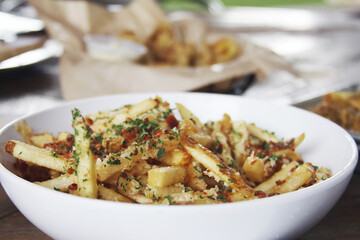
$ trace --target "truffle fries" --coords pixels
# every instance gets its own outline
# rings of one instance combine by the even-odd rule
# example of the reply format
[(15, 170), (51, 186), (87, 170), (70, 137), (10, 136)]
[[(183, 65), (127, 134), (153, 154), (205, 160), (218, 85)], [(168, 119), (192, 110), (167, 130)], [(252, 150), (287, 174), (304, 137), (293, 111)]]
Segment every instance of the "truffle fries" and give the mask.
[(230, 61), (236, 58), (240, 53), (240, 49), (238, 44), (235, 40), (225, 37), (223, 37), (212, 43), (209, 43), (204, 41), (197, 44), (185, 42), (175, 36), (173, 28), (170, 24), (160, 24), (155, 30), (151, 36), (147, 40), (143, 42), (131, 31), (124, 31), (118, 34), (118, 37), (131, 41), (142, 44), (148, 48), (148, 52), (140, 61), (140, 63), (153, 66), (155, 65), (178, 66), (203, 66)]
[(310, 163), (304, 163), (295, 150), (305, 138), (305, 133), (287, 141), (281, 141), (272, 133), (244, 121), (233, 121), (226, 113), (220, 121), (204, 123), (182, 104), (176, 104), (182, 120), (177, 119), (168, 102), (157, 97), (153, 99), (147, 99), (134, 105), (127, 105), (118, 109), (100, 112), (83, 117), (80, 111), (76, 109), (72, 110), (73, 122), (73, 133), (60, 132), (56, 138), (49, 133), (33, 134), (31, 128), (22, 122), (16, 129), (25, 136), (27, 143), (14, 140), (7, 141), (5, 151), (28, 164), (44, 167), (51, 171), (49, 179), (45, 181), (36, 180), (35, 184), (52, 189), (84, 197), (131, 203), (176, 205), (177, 204), (207, 204), (240, 201), (271, 196), (297, 190), (327, 179), (331, 176), (330, 171), (324, 168), (319, 169)]

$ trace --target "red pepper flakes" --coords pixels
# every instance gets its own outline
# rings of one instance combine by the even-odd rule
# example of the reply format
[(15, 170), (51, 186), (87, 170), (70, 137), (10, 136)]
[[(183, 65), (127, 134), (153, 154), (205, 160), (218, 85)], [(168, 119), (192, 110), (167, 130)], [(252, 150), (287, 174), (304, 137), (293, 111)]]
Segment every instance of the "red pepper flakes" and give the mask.
[(93, 125), (93, 120), (89, 118), (86, 118), (85, 121), (87, 125)]
[(160, 129), (158, 129), (154, 131), (153, 136), (155, 139), (160, 138), (161, 134), (162, 134), (162, 130)]
[(68, 168), (67, 171), (69, 174), (73, 174), (74, 173), (74, 169), (72, 168)]
[(282, 180), (277, 180), (276, 183), (277, 185), (281, 185), (286, 182), (286, 179)]
[(166, 118), (166, 120), (165, 120), (170, 129), (173, 129), (174, 127), (178, 127), (179, 123), (178, 121), (173, 114), (169, 114)]
[(127, 176), (127, 174), (125, 173), (121, 173), (120, 176), (124, 178), (128, 177)]
[(266, 196), (266, 194), (264, 192), (260, 191), (255, 191), (254, 195), (260, 198), (265, 198)]
[(69, 184), (68, 189), (73, 191), (77, 190), (78, 187), (76, 183), (74, 183), (70, 185)]

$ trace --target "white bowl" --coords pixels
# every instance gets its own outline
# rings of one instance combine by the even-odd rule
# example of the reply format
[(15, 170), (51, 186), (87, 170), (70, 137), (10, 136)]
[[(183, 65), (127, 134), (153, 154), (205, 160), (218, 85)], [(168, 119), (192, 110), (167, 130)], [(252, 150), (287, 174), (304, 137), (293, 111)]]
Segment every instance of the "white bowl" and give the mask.
[[(349, 134), (335, 124), (317, 115), (294, 107), (280, 106), (261, 101), (232, 96), (196, 93), (161, 93), (160, 96), (171, 103), (179, 102), (191, 109), (202, 121), (222, 119), (223, 113), (229, 113), (232, 119), (254, 122), (261, 127), (275, 132), (278, 137), (291, 138), (305, 132), (307, 137), (298, 150), (303, 159), (319, 166), (324, 166), (332, 170), (334, 176), (327, 180), (316, 185), (294, 192), (268, 198), (241, 202), (213, 205), (165, 206), (130, 204), (83, 198), (40, 187), (21, 178), (12, 173), (13, 158), (6, 154), (3, 149), (7, 140), (21, 138), (14, 130), (14, 125), (19, 119), (5, 126), (0, 132), (0, 162), (0, 180), (6, 192), (21, 212), (37, 227), (53, 238), (58, 239), (190, 239), (260, 239), (293, 238), (302, 234), (314, 225), (333, 207), (344, 191), (349, 182), (358, 159), (357, 147)], [(112, 109), (126, 104), (138, 102), (148, 97), (156, 97), (154, 92), (144, 94), (127, 94), (94, 98), (74, 102), (22, 118), (37, 132), (44, 130), (54, 133), (65, 130), (71, 131), (71, 117), (70, 110), (76, 106), (85, 114), (97, 112), (99, 110)]]

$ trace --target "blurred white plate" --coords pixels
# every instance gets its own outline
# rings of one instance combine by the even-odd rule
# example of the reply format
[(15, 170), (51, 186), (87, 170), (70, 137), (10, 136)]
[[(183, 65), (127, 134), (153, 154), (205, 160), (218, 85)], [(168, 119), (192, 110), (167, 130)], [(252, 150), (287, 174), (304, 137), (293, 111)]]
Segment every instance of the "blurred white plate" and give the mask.
[(0, 62), (0, 70), (10, 69), (15, 68), (23, 67), (37, 63), (48, 59), (54, 57), (58, 57), (62, 55), (63, 49), (61, 45), (55, 41), (53, 40), (47, 40), (43, 46), (39, 48), (32, 50), (26, 52), (5, 60)]

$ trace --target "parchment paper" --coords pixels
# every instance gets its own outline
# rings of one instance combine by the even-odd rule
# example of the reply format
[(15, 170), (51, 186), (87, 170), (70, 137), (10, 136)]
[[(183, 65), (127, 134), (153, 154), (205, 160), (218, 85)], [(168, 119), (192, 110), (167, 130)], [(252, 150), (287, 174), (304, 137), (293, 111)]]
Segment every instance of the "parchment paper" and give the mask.
[[(255, 45), (245, 40), (237, 39), (239, 43), (241, 54), (235, 59), (226, 63), (200, 67), (146, 66), (135, 63), (113, 62), (102, 61), (91, 58), (86, 51), (83, 38), (87, 34), (107, 34), (114, 35), (125, 30), (131, 30), (142, 40), (147, 39), (159, 24), (168, 22), (166, 15), (153, 0), (136, 0), (119, 11), (111, 12), (99, 5), (84, 1), (28, 0), (37, 10), (39, 15), (44, 21), (50, 36), (60, 41), (64, 46), (65, 50), (60, 62), (61, 72), (60, 79), (64, 99), (69, 100), (107, 94), (131, 92), (191, 91), (212, 85), (215, 92), (226, 91), (230, 85), (232, 79), (256, 72), (260, 76), (264, 76), (274, 69), (282, 69), (296, 74), (289, 64), (272, 52), (268, 50)], [(195, 19), (173, 23), (175, 30), (183, 41), (196, 43), (206, 39), (210, 41), (222, 35), (209, 31), (203, 23)]]

